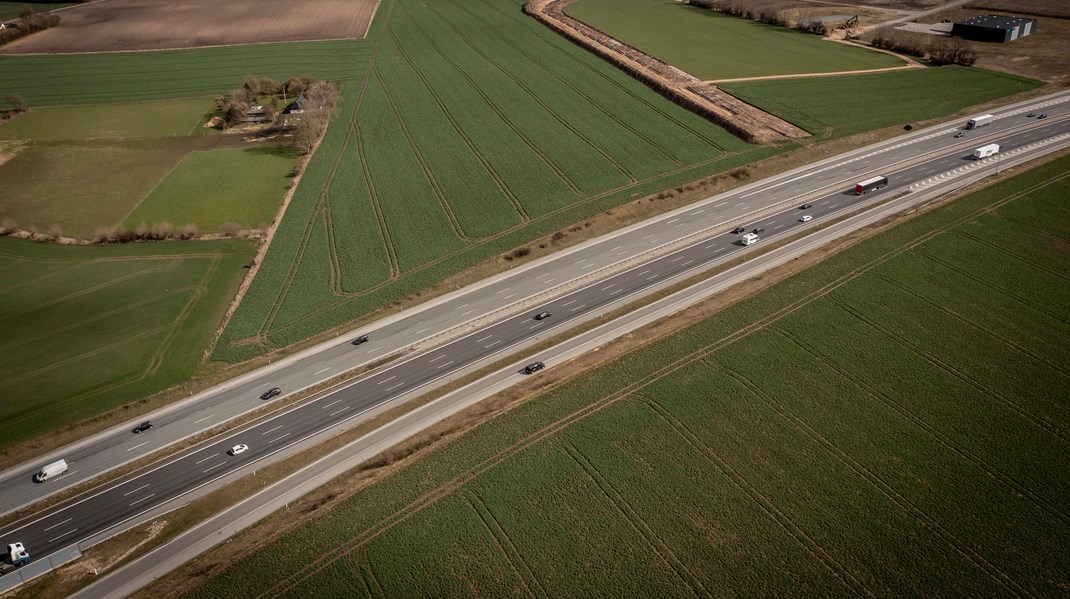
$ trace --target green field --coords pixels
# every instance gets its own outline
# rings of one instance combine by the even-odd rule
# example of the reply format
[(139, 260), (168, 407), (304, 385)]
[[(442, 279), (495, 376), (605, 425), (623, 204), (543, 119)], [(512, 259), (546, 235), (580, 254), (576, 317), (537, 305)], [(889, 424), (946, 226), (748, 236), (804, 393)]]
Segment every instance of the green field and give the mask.
[(255, 255), (252, 241), (178, 242), (100, 246), (65, 246), (30, 242), (0, 237), (0, 269), (6, 281), (0, 293), (0, 396), (0, 448), (7, 448), (190, 379), (246, 270), (242, 268)]
[(31, 7), (37, 12), (43, 12), (50, 11), (65, 7), (77, 5), (79, 3), (47, 3), (35, 2), (31, 3), (23, 2), (14, 2), (0, 1), (0, 20), (5, 21), (15, 19), (21, 14), (26, 7)]
[(99, 105), (37, 108), (0, 125), (0, 147), (19, 147), (14, 156), (0, 165), (0, 181), (4, 181), (4, 193), (0, 201), (0, 218), (11, 218), (21, 228), (45, 232), (57, 226), (67, 236), (90, 238), (98, 228), (124, 224), (133, 229), (140, 223), (168, 222), (177, 228), (191, 222), (203, 232), (212, 232), (224, 222), (236, 222), (249, 229), (270, 222), (284, 194), (297, 156), (292, 151), (266, 148), (251, 148), (237, 136), (223, 135), (200, 126), (215, 109), (210, 96), (175, 100)]
[(843, 44), (825, 41), (816, 35), (736, 17), (670, 0), (580, 0), (567, 6), (567, 14), (700, 79), (709, 80), (776, 75), (849, 71), (903, 66), (905, 62), (891, 55)]
[(190, 152), (125, 219), (124, 226), (133, 230), (141, 223), (149, 224), (167, 221), (173, 224), (196, 223), (202, 232), (213, 232), (223, 223), (236, 223), (248, 228), (265, 226), (271, 223), (291, 180), (289, 174), (296, 161), (296, 151), (289, 148), (245, 148)]
[(1042, 83), (1028, 78), (975, 68), (941, 67), (924, 69), (818, 78), (802, 78), (729, 83), (719, 85), (727, 92), (789, 121), (817, 135), (841, 136), (948, 115), (970, 106), (1038, 88)]
[[(192, 597), (512, 596), (517, 595), (645, 597), (666, 596), (1064, 596), (1070, 581), (1070, 399), (1070, 318), (1070, 216), (1070, 158), (1064, 158), (939, 208), (844, 252), (682, 332), (572, 381), (450, 442), (360, 492), (316, 520), (254, 552), (186, 595)], [(555, 379), (553, 365), (539, 379)]]

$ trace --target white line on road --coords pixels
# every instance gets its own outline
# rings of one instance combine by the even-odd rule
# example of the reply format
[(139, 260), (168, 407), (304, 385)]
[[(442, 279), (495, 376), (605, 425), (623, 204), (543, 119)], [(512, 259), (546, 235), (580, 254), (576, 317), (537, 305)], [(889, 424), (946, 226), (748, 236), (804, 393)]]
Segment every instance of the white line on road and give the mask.
[(214, 457), (219, 454), (212, 454), (196, 462), (195, 461), (195, 465), (199, 465), (201, 463), (209, 460), (214, 458)]
[(470, 304), (466, 303), (462, 305), (454, 309), (457, 310), (467, 307)]
[(413, 335), (417, 335), (429, 329), (427, 328), (422, 328), (411, 334)]
[(327, 371), (331, 370), (331, 367), (327, 367), (314, 373), (314, 375), (317, 375)]
[(470, 310), (465, 312), (460, 316), (465, 316), (472, 313), (476, 311), (477, 310)]
[(627, 251), (618, 252), (620, 253), (616, 254), (617, 256), (624, 255), (629, 253), (629, 251), (625, 250)]
[(585, 303), (584, 305), (582, 305), (572, 309), (571, 311), (574, 312), (582, 309), (587, 306), (586, 305)]
[(667, 223), (665, 224), (671, 224), (681, 219), (678, 218), (674, 218), (665, 222)]
[(507, 287), (505, 288), (500, 290), (496, 293), (503, 293), (510, 290), (511, 288), (512, 287)]
[(615, 284), (611, 284), (599, 289), (602, 291), (604, 291), (615, 286)]
[(224, 465), (226, 464), (226, 462), (222, 462), (210, 467), (207, 469), (202, 471), (202, 473), (206, 473), (214, 469)]
[(550, 283), (558, 279), (555, 276), (554, 278), (548, 279), (544, 282), (546, 283)]
[(445, 363), (437, 367), (436, 369), (441, 369), (446, 367), (454, 363), (456, 361), (452, 361)]
[(441, 354), (427, 361), (430, 363), (438, 360), (446, 356), (444, 355), (446, 354)]
[(565, 307), (574, 303), (575, 303), (576, 300), (569, 300), (571, 301), (562, 304), (562, 307)]
[(541, 323), (537, 323), (532, 326), (529, 327), (529, 330), (532, 330), (539, 327), (543, 325), (543, 323), (539, 322)]
[(285, 425), (280, 425), (278, 426), (273, 428), (269, 430), (262, 433), (260, 434), (263, 436), (273, 432), (282, 428)]
[(503, 341), (499, 340), (485, 346), (485, 348), (490, 348), (501, 343)]
[(646, 281), (652, 280), (660, 276), (659, 274), (655, 274), (645, 280), (648, 280)]
[(132, 506), (133, 506), (137, 504), (138, 503), (145, 501), (155, 496), (155, 493), (154, 493), (147, 496), (137, 500), (127, 505)]
[(700, 209), (689, 214), (692, 215), (697, 215), (703, 213), (705, 209)]
[(728, 248), (720, 248), (714, 251), (715, 254), (718, 253), (725, 251)]
[(195, 421), (194, 424), (199, 423), (203, 421), (211, 418), (214, 417), (214, 414), (212, 414)]
[[(45, 527), (44, 531), (47, 531), (64, 524), (73, 520), (73, 517), (68, 519), (46, 528)], [(145, 485), (146, 487), (149, 485)], [(140, 487), (143, 488), (145, 487)]]
[(536, 277), (537, 279), (540, 278), (547, 276), (551, 273), (547, 272), (542, 274)]
[(54, 538), (49, 540), (48, 542), (51, 543), (57, 540), (73, 533), (77, 531), (79, 529), (75, 528)]
[(623, 290), (624, 289), (619, 289), (609, 293), (609, 296), (612, 296), (622, 292)]
[(491, 334), (476, 340), (476, 343), (479, 343), (491, 338), (495, 335)]
[(323, 405), (321, 409), (326, 409), (342, 401), (342, 399), (338, 399), (324, 406)]
[(517, 293), (513, 293), (511, 294), (506, 296), (505, 295), (503, 299), (508, 299), (517, 295), (518, 295)]
[(643, 239), (647, 239), (653, 237), (654, 237), (655, 234), (650, 234), (643, 237), (641, 238)]
[(146, 441), (142, 443), (127, 449), (125, 450), (128, 452), (138, 448), (145, 445), (149, 443), (149, 441)]
[(610, 252), (615, 251), (621, 249), (622, 246), (616, 246), (616, 247), (609, 249)]
[(646, 269), (636, 274), (638, 275), (635, 276), (640, 276), (649, 272), (650, 272), (650, 269)]
[(784, 227), (785, 226), (784, 224), (780, 224), (773, 228), (773, 230), (776, 230)]
[(400, 387), (404, 385), (404, 381), (385, 390), (385, 392), (388, 392)]
[(269, 441), (268, 440), (268, 444), (271, 444), (284, 438), (290, 435), (290, 432), (285, 434)]
[(396, 375), (392, 375), (392, 376), (385, 378), (377, 383), (377, 385), (381, 385), (382, 384), (390, 381), (396, 378)]
[(371, 354), (384, 352), (386, 348), (384, 347), (380, 347), (380, 348), (370, 350), (370, 351), (366, 352), (366, 354)]
[(123, 495), (125, 497), (129, 495), (137, 492), (146, 488), (150, 486), (147, 482), (146, 484), (142, 486), (128, 492)]
[(333, 417), (334, 416), (349, 409), (349, 405), (344, 407), (336, 411), (329, 414), (329, 416)]
[(685, 256), (687, 255), (681, 255), (683, 256), (679, 256), (673, 259), (672, 262), (677, 262), (687, 257)]
[(690, 260), (680, 265), (683, 266), (687, 266), (694, 262), (694, 260)]
[(728, 203), (727, 201), (719, 204), (716, 204), (715, 207), (719, 207), (723, 206)]

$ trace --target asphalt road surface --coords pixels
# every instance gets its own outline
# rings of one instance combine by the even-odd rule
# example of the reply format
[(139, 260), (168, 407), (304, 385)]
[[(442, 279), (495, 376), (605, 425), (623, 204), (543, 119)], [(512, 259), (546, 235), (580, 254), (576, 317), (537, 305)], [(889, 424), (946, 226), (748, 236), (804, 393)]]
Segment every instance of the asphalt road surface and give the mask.
[[(179, 431), (178, 421), (186, 423), (177, 437), (214, 424), (228, 412), (227, 398), (239, 398), (243, 405), (257, 405), (256, 395), (272, 385), (288, 391), (310, 384), (469, 319), (501, 307), (515, 296), (526, 299), (554, 286), (556, 278), (568, 282), (623, 258), (712, 226), (762, 228), (758, 245), (818, 224), (836, 214), (853, 210), (859, 199), (853, 192), (853, 173), (885, 175), (891, 185), (866, 197), (894, 196), (912, 185), (972, 165), (972, 149), (985, 143), (1000, 143), (1006, 153), (1056, 135), (1070, 133), (1070, 121), (1056, 118), (1070, 109), (1062, 102), (1044, 107), (1050, 119), (1039, 121), (1025, 117), (1027, 109), (1003, 116), (982, 130), (969, 132), (970, 138), (954, 138), (955, 127), (926, 132), (911, 139), (902, 138), (802, 172), (794, 172), (629, 229), (626, 234), (585, 244), (509, 276), (501, 276), (472, 292), (436, 302), (432, 310), (405, 316), (371, 332), (369, 343), (353, 347), (346, 338), (295, 359), (265, 379), (252, 376), (204, 400), (156, 421), (156, 428), (138, 437), (126, 431), (106, 436), (85, 448), (87, 455), (70, 454), (71, 479), (89, 475), (96, 459), (114, 464), (117, 449), (121, 459), (168, 442), (167, 429)], [(707, 268), (747, 250), (734, 234), (724, 232), (536, 305), (526, 312), (506, 318), (307, 403), (168, 460), (133, 477), (0, 531), (0, 545), (21, 540), (37, 558), (92, 536), (269, 456), (331, 425), (353, 418), (395, 397), (426, 386), (476, 362), (488, 360), (536, 336), (540, 336), (679, 274)], [(811, 199), (809, 209), (794, 207), (753, 221), (725, 223), (732, 210), (754, 212), (758, 199), (767, 204), (796, 197), (828, 185), (823, 180), (852, 181)], [(886, 165), (895, 162), (889, 153), (905, 148), (913, 155), (932, 154), (916, 165), (879, 170), (863, 164), (874, 157)], [(15, 484), (1, 493), (6, 500), (40, 464), (33, 464), (9, 477)], [(250, 448), (239, 456), (227, 455), (227, 449), (241, 442)], [(544, 310), (552, 313), (548, 319), (534, 320), (533, 315)], [(31, 487), (47, 489), (53, 481)], [(802, 223), (803, 214), (813, 219)]]

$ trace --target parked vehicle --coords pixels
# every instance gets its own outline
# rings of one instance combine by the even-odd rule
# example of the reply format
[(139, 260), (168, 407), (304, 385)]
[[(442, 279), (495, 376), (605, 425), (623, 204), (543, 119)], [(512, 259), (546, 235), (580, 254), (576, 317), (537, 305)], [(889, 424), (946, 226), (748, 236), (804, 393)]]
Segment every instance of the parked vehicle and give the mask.
[(878, 176), (856, 183), (855, 190), (856, 195), (862, 195), (867, 193), (887, 186), (889, 182), (887, 178), (882, 176)]
[(366, 335), (361, 335), (351, 341), (352, 345), (360, 345), (367, 342), (370, 338)]
[(976, 160), (982, 159), (997, 154), (1001, 151), (1001, 145), (992, 143), (981, 147), (974, 150), (973, 157)]
[(544, 363), (536, 361), (524, 367), (524, 373), (529, 375), (542, 369), (545, 368)]
[(994, 115), (990, 114), (986, 114), (969, 120), (967, 122), (965, 128), (969, 130), (978, 128), (990, 124), (994, 119)]
[(281, 394), (281, 389), (277, 387), (273, 387), (260, 395), (260, 399), (266, 400)]
[(146, 421), (141, 423), (131, 431), (135, 434), (139, 434), (153, 428), (153, 425), (151, 421)]
[(33, 480), (39, 483), (63, 474), (68, 471), (68, 464), (62, 459), (44, 466), (39, 472), (34, 475)]

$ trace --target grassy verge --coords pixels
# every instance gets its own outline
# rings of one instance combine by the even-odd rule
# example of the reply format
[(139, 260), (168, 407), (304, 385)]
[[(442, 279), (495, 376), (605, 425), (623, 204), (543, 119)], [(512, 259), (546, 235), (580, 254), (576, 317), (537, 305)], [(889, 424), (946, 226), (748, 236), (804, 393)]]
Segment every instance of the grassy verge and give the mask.
[(476, 590), (489, 595), (553, 588), (573, 594), (660, 594), (731, 588), (742, 594), (924, 594), (933, 592), (1058, 594), (1067, 572), (1067, 470), (1064, 462), (1070, 409), (1059, 390), (1067, 384), (1066, 322), (1065, 249), (1070, 230), (1061, 214), (1070, 158), (1064, 158), (916, 218), (692, 327), (573, 381), (555, 381), (552, 369), (542, 377), (551, 392), (439, 448), (229, 568), (187, 596), (243, 595), (253, 588), (267, 596), (290, 594), (405, 594), (429, 589), (441, 596)]

